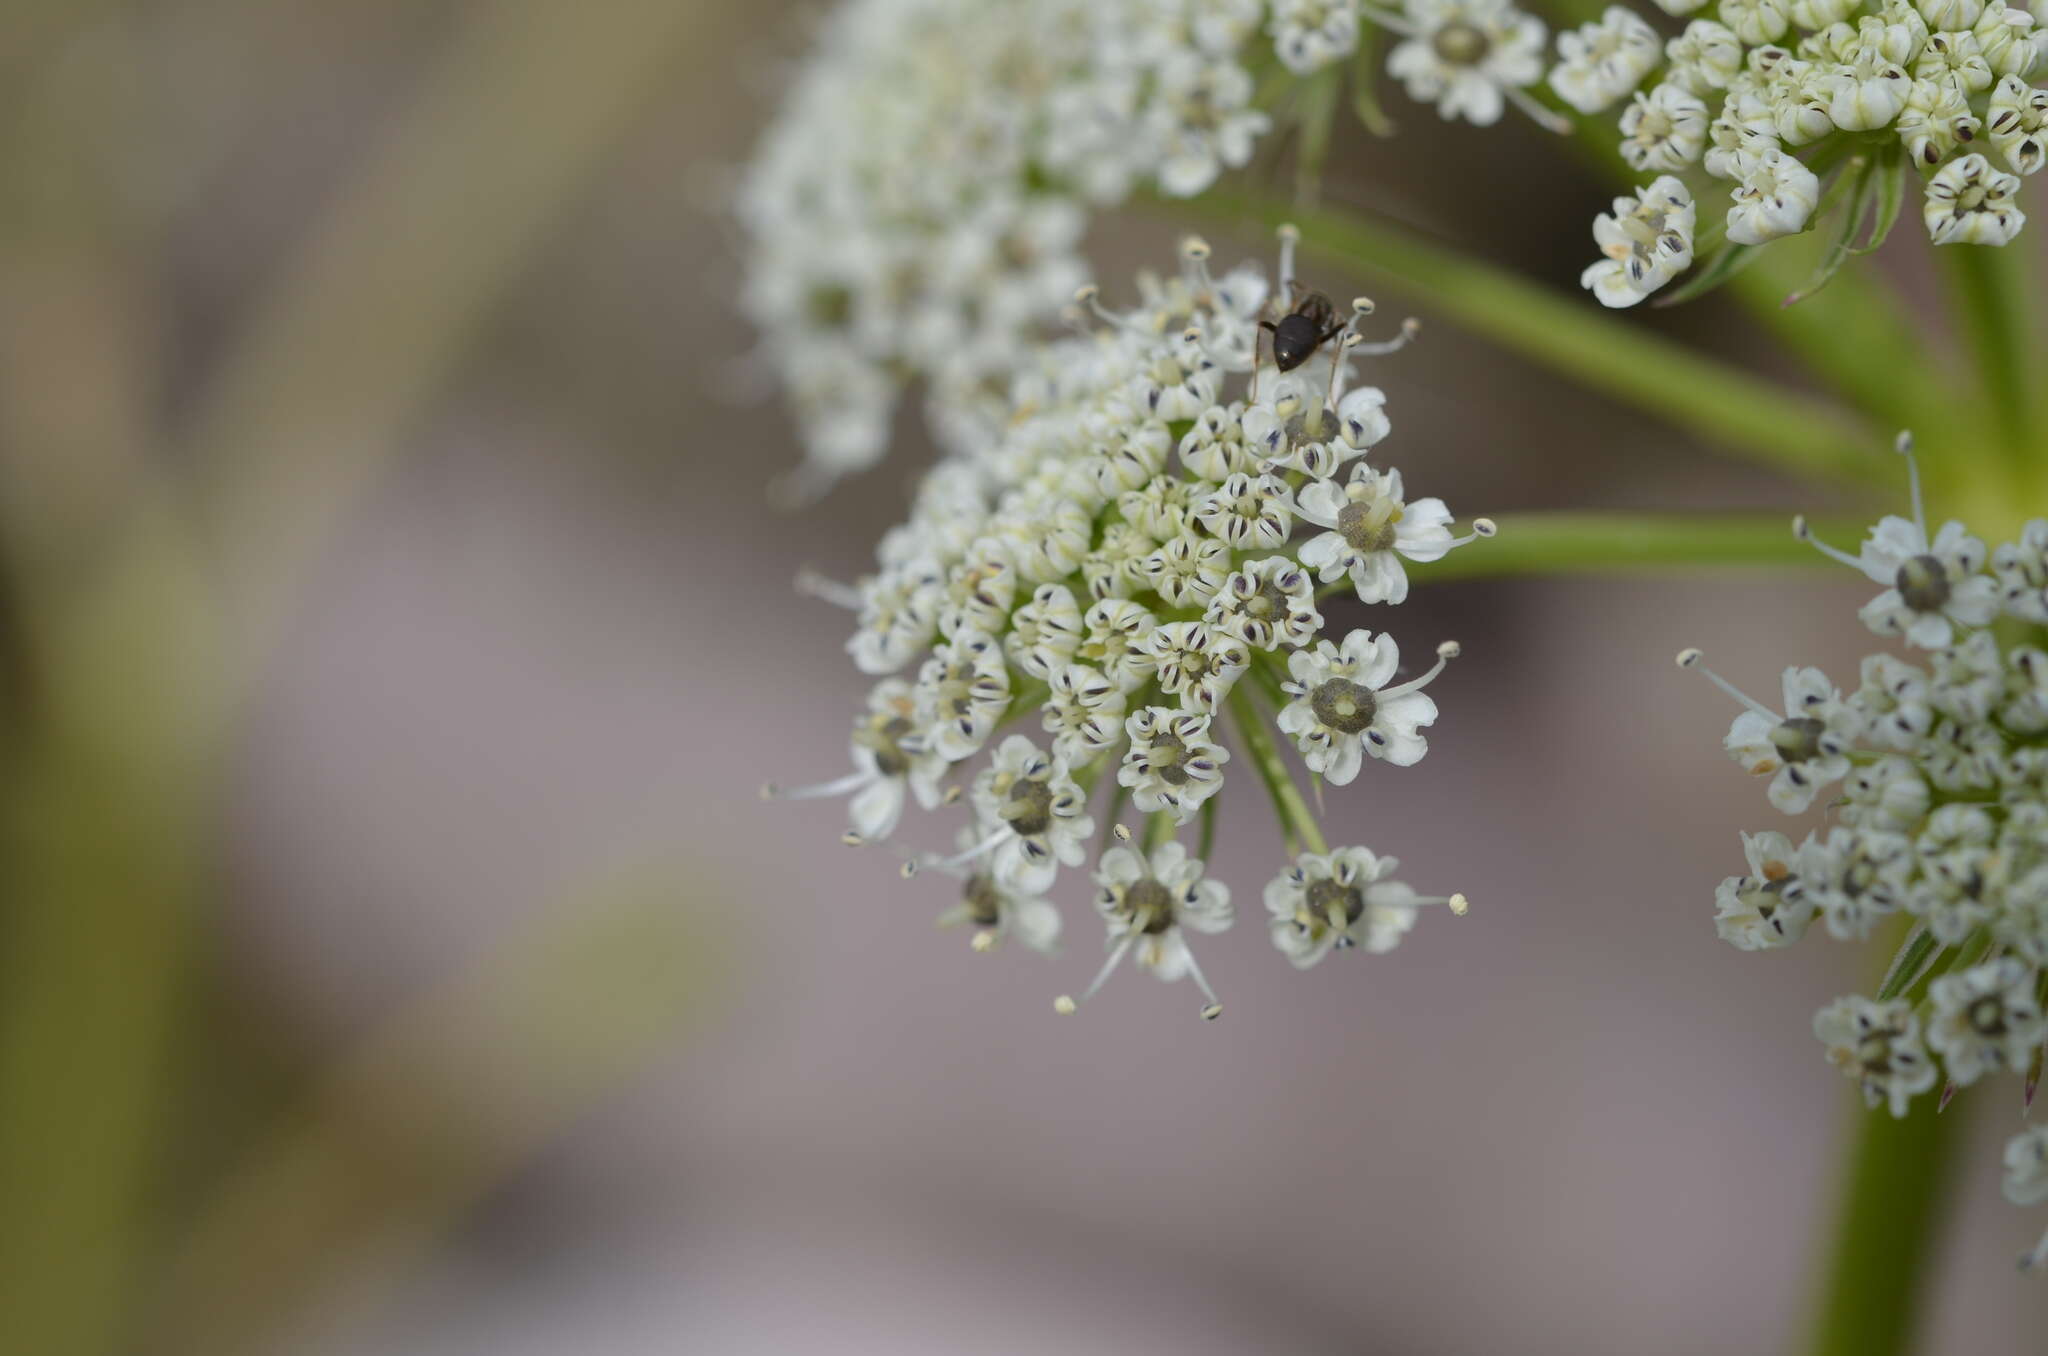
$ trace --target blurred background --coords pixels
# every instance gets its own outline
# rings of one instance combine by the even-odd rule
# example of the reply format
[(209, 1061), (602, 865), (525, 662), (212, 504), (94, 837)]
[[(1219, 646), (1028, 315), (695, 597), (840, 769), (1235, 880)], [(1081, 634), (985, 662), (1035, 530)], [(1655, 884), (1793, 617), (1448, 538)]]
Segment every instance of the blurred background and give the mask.
[[(1404, 645), (1461, 639), (1426, 762), (1368, 776), (1332, 800), (1336, 835), (1399, 854), (1418, 888), (1469, 893), (1470, 916), (1428, 915), (1399, 952), (1291, 972), (1256, 922), (1280, 845), (1251, 803), (1230, 814), (1216, 855), (1245, 912), (1202, 956), (1230, 1011), (1204, 1025), (1190, 993), (1126, 973), (1074, 1021), (1049, 1008), (1093, 970), (1093, 925), (1070, 880), (1066, 955), (978, 954), (933, 924), (947, 890), (839, 846), (835, 804), (762, 805), (758, 784), (836, 776), (864, 685), (842, 658), (843, 616), (791, 593), (798, 566), (856, 575), (930, 451), (911, 412), (889, 463), (806, 512), (771, 511), (764, 486), (797, 452), (734, 307), (737, 244), (723, 200), (807, 35), (809, 15), (776, 2), (16, 0), (0, 9), (0, 812), (0, 1347), (26, 1353), (1236, 1353), (1724, 1353), (1774, 1350), (1802, 1322), (1811, 1245), (1828, 1230), (1848, 1099), (1808, 1031), (1814, 1008), (1866, 980), (1843, 947), (1741, 956), (1713, 938), (1711, 891), (1770, 812), (1718, 747), (1729, 704), (1669, 661), (1687, 643), (1766, 697), (1789, 656), (1847, 675), (1868, 646), (1847, 572), (1448, 584), (1419, 590), (1394, 627)], [(1464, 514), (1563, 506), (1838, 509), (1437, 325), (1378, 370), (1396, 428), (1384, 457)], [(1339, 136), (1326, 188), (1569, 289), (1602, 188), (1521, 121), (1480, 133), (1396, 100), (1400, 137)], [(2048, 1303), (2010, 1264), (2043, 1223), (1998, 1198), (1996, 1154), (2018, 1108), (1968, 1096), (1949, 1115), (1974, 1115), (1932, 1314), (1940, 1352), (2030, 1350)], [(1181, 234), (1169, 208), (1105, 219), (1090, 246), (1111, 295)], [(1640, 320), (1768, 368), (1771, 350), (1713, 301)], [(1226, 263), (1269, 244), (1211, 236)], [(1340, 297), (1384, 279), (1319, 279)]]

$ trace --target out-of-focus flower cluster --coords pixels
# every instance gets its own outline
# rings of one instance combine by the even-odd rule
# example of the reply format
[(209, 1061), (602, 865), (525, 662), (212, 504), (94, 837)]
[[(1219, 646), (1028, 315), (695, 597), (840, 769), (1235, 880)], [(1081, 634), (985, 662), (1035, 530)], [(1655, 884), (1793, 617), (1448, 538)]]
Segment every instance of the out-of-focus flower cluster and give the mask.
[(814, 490), (881, 457), (898, 395), (908, 379), (926, 380), (929, 414), (945, 447), (985, 440), (1003, 411), (1007, 379), (1088, 272), (1077, 250), (1091, 211), (1148, 186), (1172, 197), (1201, 193), (1226, 169), (1245, 165), (1289, 88), (1303, 78), (1341, 79), (1333, 65), (1361, 53), (1361, 20), (1372, 20), (1401, 38), (1386, 56), (1389, 72), (1447, 117), (1491, 124), (1510, 100), (1548, 118), (1521, 90), (1541, 78), (1544, 26), (1503, 0), (1406, 0), (1399, 12), (1380, 12), (1354, 0), (852, 0), (833, 11), (749, 168), (737, 205), (749, 242), (743, 300), (801, 423), (808, 454), (801, 490)]
[[(1724, 740), (1731, 757), (1765, 784), (1773, 808), (1792, 816), (1824, 803), (1828, 822), (1798, 839), (1776, 829), (1743, 836), (1748, 871), (1720, 883), (1715, 920), (1722, 939), (1745, 951), (1789, 947), (1817, 924), (1840, 941), (1865, 941), (1901, 916), (1911, 928), (1876, 996), (1844, 996), (1818, 1012), (1813, 1026), (1831, 1061), (1858, 1083), (1869, 1103), (1898, 1115), (1945, 1080), (1942, 1101), (1993, 1073), (2020, 1074), (2030, 1111), (2048, 1033), (2048, 653), (2035, 643), (2048, 619), (2048, 520), (2028, 522), (2018, 540), (1990, 550), (1954, 520), (1928, 534), (1913, 473), (1913, 518), (1885, 517), (1853, 555), (1816, 541), (1817, 548), (1859, 570), (1882, 589), (1859, 613), (1872, 632), (1903, 641), (1915, 654), (1876, 653), (1864, 659), (1857, 684), (1840, 686), (1816, 667), (1787, 668), (1778, 706), (1751, 699), (1709, 669), (1704, 672), (1744, 706)], [(2048, 1199), (2048, 1128), (2035, 1127), (2009, 1146), (2007, 1193), (2018, 1204)], [(2048, 1235), (2023, 1264), (2048, 1262)], [(1698, 668), (1700, 652), (1688, 650), (1679, 664)]]
[[(1008, 938), (1049, 949), (1061, 928), (1050, 894), (1063, 869), (1089, 864), (1110, 953), (1096, 986), (1127, 956), (1166, 980), (1190, 974), (1220, 1009), (1184, 938), (1231, 925), (1231, 892), (1204, 863), (1225, 774), (1246, 769), (1270, 799), (1296, 859), (1265, 888), (1273, 943), (1301, 967), (1342, 946), (1391, 949), (1424, 904), (1464, 902), (1422, 897), (1392, 877), (1395, 860), (1358, 847), (1331, 849), (1279, 746), (1291, 742), (1308, 770), (1335, 787), (1354, 781), (1367, 758), (1401, 767), (1421, 759), (1438, 708), (1424, 689), (1458, 650), (1446, 642), (1429, 669), (1403, 680), (1397, 643), (1386, 633), (1327, 634), (1319, 599), (1336, 592), (1385, 607), (1406, 599), (1408, 563), (1431, 561), (1493, 529), (1484, 519), (1459, 538), (1440, 499), (1408, 499), (1399, 471), (1370, 464), (1366, 454), (1390, 432), (1380, 389), (1347, 385), (1355, 357), (1398, 349), (1411, 334), (1368, 345), (1354, 327), (1371, 309), (1362, 299), (1344, 317), (1318, 297), (1293, 306), (1292, 232), (1283, 233), (1280, 300), (1256, 267), (1212, 277), (1204, 244), (1189, 240), (1176, 278), (1140, 277), (1136, 307), (1112, 313), (1086, 288), (1072, 317), (1081, 333), (1036, 347), (1015, 365), (1000, 437), (945, 458), (923, 478), (910, 518), (883, 536), (874, 573), (850, 586), (806, 577), (805, 588), (858, 614), (848, 653), (875, 684), (853, 729), (851, 775), (784, 795), (851, 795), (850, 842), (893, 843), (908, 801), (930, 811), (964, 801), (968, 818), (949, 857), (900, 848), (908, 874), (950, 874), (960, 891), (945, 920), (970, 925), (977, 950)], [(1127, 806), (1142, 823), (1134, 835), (1116, 824)], [(1193, 853), (1177, 837), (1192, 824), (1201, 841)]]
[[(1582, 114), (1600, 114), (1621, 102), (1619, 150), (1630, 166), (1655, 180), (1596, 219), (1595, 236), (1604, 258), (1586, 271), (1583, 283), (1607, 306), (1632, 306), (1713, 250), (1717, 258), (1807, 229), (1820, 216), (1836, 212), (1843, 249), (1876, 247), (1890, 227), (1912, 171), (1924, 178), (1922, 217), (1935, 244), (2004, 245), (2026, 221), (2017, 199), (2021, 180), (2048, 161), (2048, 92), (2028, 83), (2048, 42), (2029, 12), (2000, 0), (1719, 0), (1712, 18), (1697, 18), (1667, 41), (1640, 15), (1612, 5), (1600, 20), (1561, 36), (1550, 88)], [(1728, 204), (1724, 216), (1695, 233), (1695, 195), (1716, 181)], [(1700, 11), (1706, 0), (1657, 0), (1669, 15)]]

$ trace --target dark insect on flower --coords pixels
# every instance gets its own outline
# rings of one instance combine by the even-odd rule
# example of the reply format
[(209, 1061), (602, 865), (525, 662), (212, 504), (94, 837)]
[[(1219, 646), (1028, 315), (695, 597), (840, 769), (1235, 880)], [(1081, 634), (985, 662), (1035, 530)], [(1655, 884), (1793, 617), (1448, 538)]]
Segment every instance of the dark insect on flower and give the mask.
[(1348, 328), (1349, 321), (1339, 322), (1332, 302), (1320, 292), (1304, 291), (1297, 282), (1288, 281), (1293, 309), (1278, 322), (1260, 320), (1260, 329), (1271, 332), (1275, 362), (1281, 372), (1291, 371), (1305, 362), (1324, 344)]

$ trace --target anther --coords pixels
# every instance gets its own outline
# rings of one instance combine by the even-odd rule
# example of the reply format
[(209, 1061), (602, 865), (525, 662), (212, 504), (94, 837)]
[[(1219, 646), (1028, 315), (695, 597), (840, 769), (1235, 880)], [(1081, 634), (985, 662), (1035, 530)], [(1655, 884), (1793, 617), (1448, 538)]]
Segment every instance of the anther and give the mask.
[(1181, 249), (1184, 256), (1191, 260), (1206, 260), (1210, 254), (1210, 248), (1206, 241), (1198, 236), (1189, 236), (1183, 241)]
[(1792, 521), (1792, 533), (1796, 540), (1807, 541), (1811, 540), (1811, 530), (1808, 522), (1804, 515), (1795, 515)]
[(1497, 524), (1491, 518), (1478, 518), (1473, 520), (1471, 524), (1472, 530), (1477, 536), (1484, 538), (1493, 538), (1498, 532)]
[(761, 785), (759, 789), (759, 795), (762, 800), (766, 801), (778, 798), (781, 793), (781, 788), (777, 783), (769, 782)]
[(1446, 660), (1455, 659), (1461, 655), (1461, 644), (1454, 640), (1446, 640), (1438, 645), (1436, 652), (1439, 658)]
[(842, 834), (840, 840), (845, 846), (857, 848), (865, 846), (867, 841), (863, 836), (851, 830), (849, 830)]
[(941, 804), (947, 806), (957, 803), (963, 796), (964, 790), (960, 785), (956, 784), (946, 788), (941, 797)]
[(970, 948), (978, 953), (986, 953), (993, 949), (997, 943), (997, 936), (992, 930), (984, 929), (975, 933), (970, 940)]
[(1455, 893), (1446, 901), (1450, 910), (1455, 916), (1464, 916), (1469, 910), (1469, 901), (1463, 893)]
[(1112, 826), (1112, 835), (1120, 841), (1125, 842), (1131, 841), (1133, 836), (1128, 826), (1122, 823), (1117, 823)]
[(1418, 336), (1422, 329), (1422, 323), (1419, 318), (1411, 316), (1404, 319), (1402, 323), (1402, 332), (1405, 339), (1412, 340)]
[(1291, 223), (1283, 223), (1277, 227), (1276, 234), (1282, 242), (1291, 244), (1297, 242), (1300, 238), (1300, 230)]
[(1360, 296), (1352, 298), (1351, 305), (1355, 314), (1362, 317), (1373, 314), (1376, 309), (1376, 304), (1370, 297)]
[(1207, 1021), (1213, 1021), (1221, 1015), (1222, 1007), (1221, 1003), (1210, 1003), (1201, 1009), (1201, 1017)]
[(1078, 1006), (1073, 998), (1068, 995), (1061, 995), (1054, 1000), (1053, 1007), (1056, 1013), (1064, 1016), (1071, 1015), (1076, 1012)]
[(911, 858), (906, 860), (900, 865), (899, 872), (900, 876), (906, 880), (913, 878), (919, 871), (919, 863), (917, 859)]
[(1675, 658), (1676, 665), (1681, 668), (1691, 668), (1697, 665), (1703, 657), (1703, 652), (1697, 648), (1688, 647), (1679, 651)]

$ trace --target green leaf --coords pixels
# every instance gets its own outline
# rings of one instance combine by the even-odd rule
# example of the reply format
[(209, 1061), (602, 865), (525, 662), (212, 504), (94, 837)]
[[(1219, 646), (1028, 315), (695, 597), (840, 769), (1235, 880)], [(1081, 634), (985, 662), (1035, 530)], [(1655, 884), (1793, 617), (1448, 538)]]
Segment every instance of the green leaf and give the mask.
[(1396, 123), (1386, 112), (1378, 97), (1377, 82), (1380, 64), (1378, 58), (1378, 28), (1368, 25), (1361, 29), (1357, 52), (1352, 66), (1353, 108), (1361, 124), (1374, 136), (1383, 138), (1392, 136), (1396, 130)]
[(1827, 211), (1827, 198), (1839, 199), (1843, 194), (1840, 190), (1845, 184), (1848, 203), (1839, 215), (1839, 223), (1823, 254), (1818, 268), (1806, 284), (1786, 297), (1782, 304), (1789, 307), (1817, 293), (1831, 280), (1851, 255), (1854, 241), (1861, 232), (1865, 221), (1876, 209), (1878, 188), (1873, 163), (1867, 160), (1852, 160), (1835, 179), (1830, 189), (1839, 190), (1824, 196), (1822, 211)]
[(1692, 300), (1715, 290), (1738, 274), (1757, 257), (1759, 246), (1724, 242), (1714, 254), (1679, 286), (1657, 296), (1651, 304), (1656, 308), (1670, 307)]
[(1853, 251), (1856, 255), (1874, 251), (1883, 244), (1900, 214), (1905, 192), (1906, 164), (1901, 144), (1894, 141), (1888, 143), (1875, 172), (1876, 192), (1876, 216), (1867, 242)]

